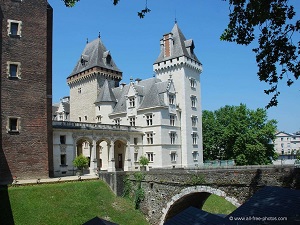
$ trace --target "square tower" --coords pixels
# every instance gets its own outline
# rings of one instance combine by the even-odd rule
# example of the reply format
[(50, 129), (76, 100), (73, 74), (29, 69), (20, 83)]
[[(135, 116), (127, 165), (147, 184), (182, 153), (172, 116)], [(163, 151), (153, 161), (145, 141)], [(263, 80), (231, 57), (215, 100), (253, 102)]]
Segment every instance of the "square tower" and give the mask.
[(1, 79), (0, 83), (1, 89), (0, 101), (1, 115), (0, 158), (0, 183), (11, 182), (13, 177), (17, 177), (21, 179), (30, 178), (42, 178), (52, 176), (52, 124), (51, 120), (52, 104), (52, 28), (53, 12), (51, 7), (46, 0), (6, 0), (1, 2), (0, 8), (1, 28), (0, 58), (1, 64)]

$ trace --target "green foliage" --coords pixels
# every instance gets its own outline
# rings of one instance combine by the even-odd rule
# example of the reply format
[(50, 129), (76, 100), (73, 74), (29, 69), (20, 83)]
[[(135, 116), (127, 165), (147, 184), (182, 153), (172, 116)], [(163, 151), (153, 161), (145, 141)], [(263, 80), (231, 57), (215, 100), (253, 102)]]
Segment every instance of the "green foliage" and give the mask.
[(267, 113), (265, 109), (257, 108), (259, 109), (253, 110), (247, 109), (246, 105), (241, 104), (238, 106), (226, 106), (214, 111), (210, 111), (204, 110), (202, 119), (203, 127), (203, 141), (204, 159), (207, 160), (223, 159), (221, 160), (236, 159), (238, 165), (254, 165), (267, 164), (271, 163), (271, 157), (275, 155), (274, 146), (270, 143), (275, 140), (276, 126), (277, 122), (274, 120), (267, 120)]
[(81, 154), (82, 155), (77, 156), (73, 161), (73, 165), (79, 169), (79, 170), (83, 170), (83, 169), (88, 167), (88, 165), (89, 161), (87, 157), (86, 157)]
[[(96, 181), (90, 181), (52, 184), (47, 184), (31, 186), (26, 186), (10, 187), (8, 191), (11, 209), (13, 214), (13, 218), (16, 225), (30, 224), (57, 225), (61, 225), (82, 224), (97, 216), (101, 218), (106, 219), (118, 224), (143, 225), (149, 224), (141, 212), (134, 210), (134, 206), (130, 200), (116, 196), (104, 182), (98, 180)], [(0, 189), (0, 197), (2, 196)]]
[(222, 214), (227, 215), (233, 212), (237, 207), (232, 204), (223, 198), (214, 194), (211, 194), (205, 202), (202, 208), (202, 210), (215, 214)]
[(188, 184), (195, 185), (205, 184), (206, 183), (205, 178), (203, 174), (198, 174), (200, 175), (196, 174), (193, 174), (193, 175), (189, 181), (188, 180)]
[(135, 175), (134, 176), (136, 180), (136, 185), (134, 197), (135, 209), (139, 209), (140, 208), (140, 204), (143, 199), (144, 199), (145, 195), (144, 191), (141, 184), (143, 179), (144, 179), (145, 175), (141, 172), (137, 172), (133, 174)]
[(139, 160), (139, 164), (143, 166), (147, 166), (149, 163), (149, 159), (147, 157), (143, 156), (141, 156)]
[(130, 197), (130, 194), (132, 190), (132, 184), (130, 180), (129, 179), (129, 175), (126, 175), (123, 181), (124, 183), (124, 187), (122, 197)]
[(258, 74), (259, 80), (269, 84), (270, 88), (265, 90), (265, 94), (274, 94), (266, 108), (279, 104), (277, 98), (280, 93), (278, 90), (279, 81), (285, 78), (287, 86), (292, 85), (294, 81), (298, 79), (300, 74), (300, 62), (299, 58), (300, 50), (299, 36), (293, 34), (300, 33), (300, 20), (294, 20), (296, 13), (293, 6), (289, 2), (289, 0), (270, 0), (266, 1), (250, 0), (229, 0), (230, 7), (229, 22), (228, 26), (221, 36), (221, 40), (224, 40), (244, 45), (248, 45), (257, 39), (259, 45), (252, 50), (256, 55), (256, 59), (258, 66)]

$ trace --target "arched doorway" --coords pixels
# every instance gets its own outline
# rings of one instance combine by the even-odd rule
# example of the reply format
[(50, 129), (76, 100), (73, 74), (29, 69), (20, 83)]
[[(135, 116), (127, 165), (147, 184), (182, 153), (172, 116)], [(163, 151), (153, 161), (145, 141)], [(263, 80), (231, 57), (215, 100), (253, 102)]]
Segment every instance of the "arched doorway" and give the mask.
[(167, 207), (161, 210), (165, 212), (162, 217), (160, 223), (161, 225), (171, 218), (184, 210), (189, 207), (192, 206), (201, 210), (203, 206), (208, 197), (212, 194), (214, 194), (223, 198), (237, 207), (241, 206), (240, 205), (237, 200), (237, 199), (230, 197), (226, 196), (226, 194), (224, 191), (206, 186), (194, 186), (192, 187), (186, 188), (182, 190), (179, 194), (175, 195), (169, 203), (167, 203)]
[[(91, 161), (91, 154), (92, 142), (93, 141), (88, 138), (83, 137), (83, 138), (78, 139), (76, 143), (76, 156), (82, 155), (88, 158), (89, 162), (88, 166), (90, 167)], [(89, 173), (89, 171), (85, 171), (85, 173)]]
[(97, 166), (98, 170), (108, 170), (109, 164), (109, 144), (107, 143), (111, 143), (107, 140), (103, 139), (96, 141), (96, 154)]
[(124, 141), (118, 140), (114, 142), (114, 153), (115, 163), (115, 167), (117, 171), (124, 171), (124, 166), (126, 150), (126, 143)]

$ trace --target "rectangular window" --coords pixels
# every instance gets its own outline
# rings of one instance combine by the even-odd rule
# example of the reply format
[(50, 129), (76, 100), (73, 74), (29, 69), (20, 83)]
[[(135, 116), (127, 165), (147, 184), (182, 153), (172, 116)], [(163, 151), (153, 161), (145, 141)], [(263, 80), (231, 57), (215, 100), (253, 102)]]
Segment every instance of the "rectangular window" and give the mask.
[(131, 127), (132, 125), (134, 128), (135, 124), (135, 117), (129, 117), (129, 121)]
[(134, 153), (134, 162), (138, 162), (138, 153)]
[(8, 126), (8, 131), (11, 132), (19, 132), (19, 118), (10, 117), (8, 123), (9, 123)]
[(147, 144), (153, 144), (153, 134), (151, 131), (150, 133), (146, 133)]
[(85, 116), (85, 121), (87, 121), (87, 116)]
[(196, 151), (195, 151), (191, 154), (193, 154), (193, 160), (196, 161), (197, 161), (198, 152)]
[(195, 88), (196, 84), (196, 80), (192, 78), (190, 80), (190, 86), (193, 88)]
[(134, 145), (137, 145), (138, 143), (138, 138), (134, 138)]
[(8, 19), (8, 35), (11, 37), (21, 37), (21, 27), (22, 23), (21, 21), (13, 20)]
[(191, 96), (191, 105), (194, 109), (196, 106), (196, 96)]
[(196, 132), (194, 132), (193, 134), (192, 132), (192, 137), (193, 145), (197, 145), (197, 138), (198, 136)]
[(175, 115), (171, 114), (170, 117), (170, 126), (175, 126)]
[(195, 127), (197, 126), (197, 117), (196, 116), (192, 116), (191, 118), (192, 122), (192, 126)]
[(64, 135), (60, 135), (60, 144), (66, 144), (66, 136)]
[(171, 132), (170, 135), (170, 142), (171, 144), (175, 144), (175, 140), (176, 132)]
[(152, 117), (153, 119), (153, 115), (151, 114), (147, 115), (146, 114), (146, 118), (147, 126), (149, 126), (153, 124)]
[(61, 165), (66, 165), (66, 154), (61, 154)]
[(173, 152), (170, 154), (171, 158), (171, 162), (176, 162), (176, 152)]
[(118, 119), (115, 119), (115, 125), (119, 126), (120, 124), (120, 118), (116, 118)]
[(169, 103), (170, 105), (174, 105), (175, 103), (175, 95), (173, 94), (169, 94)]
[(129, 107), (135, 107), (135, 97), (129, 97)]
[(7, 76), (10, 78), (20, 78), (20, 67), (21, 63), (17, 62), (7, 62)]
[(148, 153), (147, 154), (147, 155), (149, 162), (153, 162), (153, 157), (154, 159), (153, 154), (154, 153), (150, 152)]
[(81, 94), (82, 90), (81, 88), (78, 88), (78, 94)]
[(100, 115), (96, 117), (98, 123), (102, 122), (101, 121), (102, 116)]
[(79, 119), (79, 122), (81, 122), (81, 117), (77, 118)]

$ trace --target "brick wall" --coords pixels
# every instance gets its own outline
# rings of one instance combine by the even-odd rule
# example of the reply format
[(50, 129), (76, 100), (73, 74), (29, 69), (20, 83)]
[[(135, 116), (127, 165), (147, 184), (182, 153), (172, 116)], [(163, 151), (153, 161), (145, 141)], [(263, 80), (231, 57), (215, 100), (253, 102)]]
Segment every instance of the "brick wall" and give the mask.
[[(52, 11), (46, 0), (36, 0), (18, 1), (6, 0), (1, 2), (2, 47), (1, 52), (1, 118), (2, 122), (1, 135), (1, 146), (0, 181), (9, 180), (14, 176), (21, 178), (19, 179), (48, 177), (52, 170), (52, 134), (51, 115), (52, 93)], [(21, 36), (14, 37), (8, 36), (8, 19), (21, 21)], [(7, 63), (9, 61), (20, 63), (20, 79), (9, 79), (7, 75), (8, 68)], [(19, 118), (19, 132), (10, 134), (7, 130), (9, 116)]]

